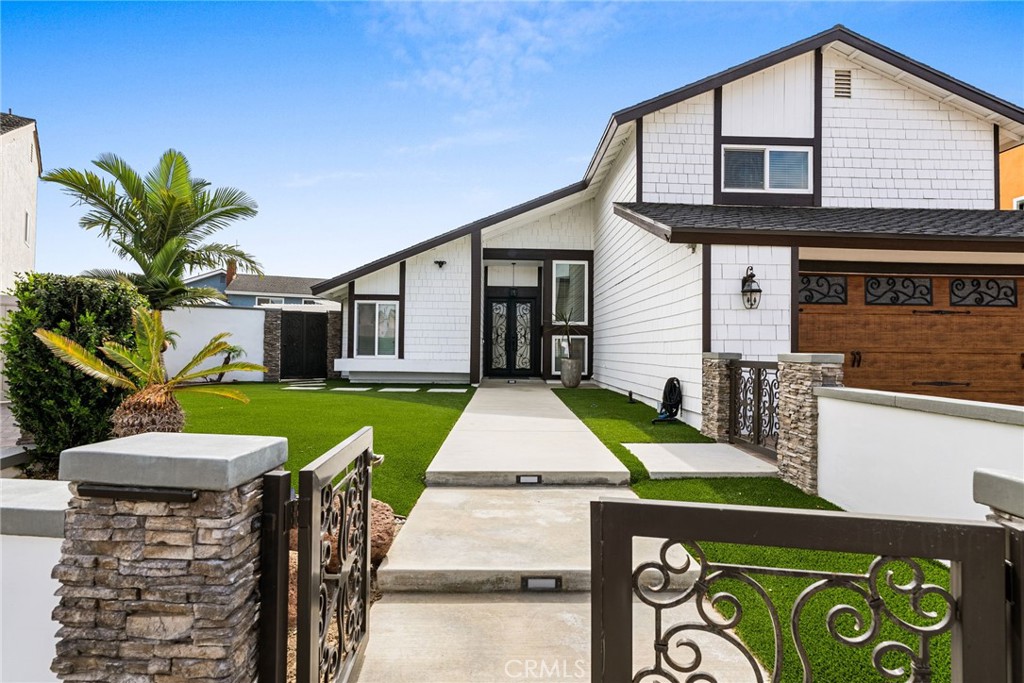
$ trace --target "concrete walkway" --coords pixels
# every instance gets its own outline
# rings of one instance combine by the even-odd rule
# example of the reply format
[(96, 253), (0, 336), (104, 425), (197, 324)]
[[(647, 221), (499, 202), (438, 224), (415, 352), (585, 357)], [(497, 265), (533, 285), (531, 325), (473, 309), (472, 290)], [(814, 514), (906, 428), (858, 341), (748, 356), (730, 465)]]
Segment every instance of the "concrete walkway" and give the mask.
[[(422, 683), (499, 682), (533, 678), (588, 680), (590, 676), (590, 502), (603, 497), (637, 498), (628, 485), (628, 471), (543, 383), (483, 384), (475, 394), (427, 470), (426, 488), (376, 575), (384, 597), (370, 610), (370, 639), (359, 683), (414, 680)], [(706, 663), (701, 669), (732, 683), (756, 680), (741, 657), (728, 646), (701, 644)], [(653, 663), (654, 614), (650, 606), (634, 601), (634, 652), (638, 670)], [(658, 559), (660, 539), (634, 539), (633, 566)], [(692, 605), (681, 612), (688, 622), (699, 620)], [(556, 589), (546, 593), (530, 592), (527, 587)]]
[(628, 470), (552, 392), (545, 383), (485, 385), (478, 389), (426, 471), (427, 486), (501, 486), (517, 484), (516, 475), (539, 476), (542, 484), (583, 485), (627, 485), (629, 480)]

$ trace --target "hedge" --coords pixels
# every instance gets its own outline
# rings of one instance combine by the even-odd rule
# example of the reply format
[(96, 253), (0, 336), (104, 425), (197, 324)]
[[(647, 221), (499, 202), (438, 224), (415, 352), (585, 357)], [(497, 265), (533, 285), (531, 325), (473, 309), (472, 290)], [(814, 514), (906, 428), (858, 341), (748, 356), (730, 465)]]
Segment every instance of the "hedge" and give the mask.
[(109, 437), (111, 414), (126, 395), (125, 391), (108, 386), (61, 361), (32, 334), (39, 327), (60, 332), (93, 352), (108, 338), (133, 346), (131, 307), (145, 304), (145, 300), (130, 286), (78, 277), (51, 274), (31, 273), (21, 277), (12, 292), (19, 306), (0, 327), (0, 350), (5, 356), (5, 373), (12, 412), (23, 430), (34, 435), (38, 458), (55, 458), (66, 448), (104, 440)]

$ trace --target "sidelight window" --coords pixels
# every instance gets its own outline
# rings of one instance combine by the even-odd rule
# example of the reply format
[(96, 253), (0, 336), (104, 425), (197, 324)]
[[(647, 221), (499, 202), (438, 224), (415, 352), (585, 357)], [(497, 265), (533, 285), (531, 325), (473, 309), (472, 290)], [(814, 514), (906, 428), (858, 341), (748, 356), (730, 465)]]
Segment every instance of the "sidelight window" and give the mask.
[(394, 302), (356, 302), (356, 356), (363, 357), (397, 357), (398, 304)]

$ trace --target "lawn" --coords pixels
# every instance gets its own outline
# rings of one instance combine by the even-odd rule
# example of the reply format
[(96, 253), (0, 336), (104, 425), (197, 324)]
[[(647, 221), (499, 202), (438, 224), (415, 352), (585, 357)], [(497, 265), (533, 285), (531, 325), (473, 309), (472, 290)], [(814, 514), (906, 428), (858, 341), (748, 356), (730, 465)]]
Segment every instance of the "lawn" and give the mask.
[[(651, 481), (640, 463), (620, 444), (648, 442), (690, 442), (707, 441), (696, 430), (683, 424), (651, 426), (650, 421), (657, 413), (644, 404), (629, 404), (625, 397), (603, 389), (555, 390), (561, 399), (630, 469), (634, 479), (632, 489), (643, 499), (820, 510), (840, 510), (837, 506), (774, 478), (702, 478)], [(886, 622), (877, 638), (858, 648), (840, 645), (827, 632), (828, 611), (837, 604), (848, 603), (856, 608), (870, 625), (866, 603), (850, 590), (830, 589), (811, 599), (803, 611), (800, 631), (807, 648), (815, 681), (834, 683), (865, 683), (889, 680), (876, 673), (871, 664), (872, 647), (885, 640), (898, 640), (916, 648), (916, 641)], [(781, 567), (864, 574), (873, 558), (867, 555), (720, 543), (700, 543), (711, 562), (752, 566)], [(769, 671), (773, 662), (774, 640), (769, 613), (754, 590), (735, 580), (715, 582), (713, 592), (732, 591), (743, 603), (745, 614), (737, 632)], [(788, 617), (798, 596), (812, 581), (807, 579), (758, 575), (758, 580), (775, 603), (782, 622), (785, 666), (781, 681), (799, 683), (802, 671), (792, 637)], [(949, 681), (950, 638), (948, 634), (932, 642), (933, 682)], [(949, 570), (935, 561), (922, 561), (926, 582), (949, 588)], [(902, 600), (890, 589), (882, 585), (881, 594), (898, 615), (920, 626), (921, 618), (913, 619), (907, 599)], [(851, 616), (838, 618), (839, 632), (851, 637), (857, 633)], [(909, 662), (890, 655), (883, 660), (888, 667), (909, 667)], [(895, 578), (898, 582), (910, 579), (909, 569), (899, 565)], [(935, 598), (925, 598), (923, 608), (941, 608), (941, 603)], [(723, 615), (732, 613), (723, 607)]]
[[(424, 488), (423, 478), (426, 469), (473, 394), (473, 388), (465, 393), (380, 393), (376, 390), (354, 393), (327, 391), (285, 391), (283, 384), (252, 384), (236, 385), (251, 401), (247, 404), (199, 394), (181, 394), (180, 399), (186, 412), (186, 432), (280, 436), (288, 438), (289, 457), (285, 468), (294, 473), (363, 426), (374, 427), (374, 451), (386, 456), (385, 462), (374, 471), (373, 496), (390, 504), (398, 515), (408, 515)], [(340, 382), (328, 382), (328, 388), (346, 385)]]
[(627, 443), (708, 443), (712, 441), (685, 423), (675, 422), (653, 425), (651, 421), (657, 414), (653, 408), (640, 402), (630, 403), (625, 396), (608, 390), (585, 388), (581, 389), (554, 389), (554, 393), (575, 413), (602, 442), (630, 470), (631, 482), (635, 483), (649, 478), (649, 474), (640, 460), (621, 444)]

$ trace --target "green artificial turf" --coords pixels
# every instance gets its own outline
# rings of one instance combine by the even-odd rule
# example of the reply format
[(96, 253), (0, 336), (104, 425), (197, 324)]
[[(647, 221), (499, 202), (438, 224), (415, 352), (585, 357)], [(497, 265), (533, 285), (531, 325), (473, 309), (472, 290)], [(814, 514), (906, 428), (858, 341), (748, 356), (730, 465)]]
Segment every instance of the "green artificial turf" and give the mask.
[[(186, 431), (202, 433), (249, 434), (287, 437), (289, 452), (286, 468), (294, 473), (364, 426), (374, 427), (374, 451), (386, 456), (385, 462), (373, 471), (373, 496), (391, 505), (397, 514), (408, 515), (424, 488), (423, 478), (426, 469), (473, 394), (473, 388), (465, 393), (378, 393), (375, 388), (368, 392), (284, 391), (284, 384), (240, 384), (236, 386), (251, 399), (245, 404), (212, 396), (182, 393), (180, 400), (186, 412)], [(343, 382), (328, 382), (328, 387), (345, 386)]]
[[(869, 611), (864, 600), (851, 590), (834, 588), (820, 593), (809, 601), (802, 614), (800, 630), (809, 654), (814, 680), (832, 683), (871, 683), (889, 680), (877, 673), (871, 664), (871, 650), (884, 640), (899, 640), (916, 649), (917, 641), (888, 621), (884, 623), (879, 637), (858, 648), (841, 645), (827, 633), (828, 610), (839, 603), (856, 607), (869, 625)], [(823, 499), (805, 494), (789, 484), (771, 478), (714, 478), (639, 482), (633, 488), (639, 496), (647, 499), (824, 510), (839, 510), (836, 506)], [(699, 543), (711, 562), (752, 566), (781, 567), (864, 574), (873, 557), (857, 554), (718, 543)], [(713, 592), (732, 591), (744, 606), (745, 613), (737, 629), (738, 633), (769, 671), (773, 662), (774, 642), (769, 614), (760, 597), (748, 586), (734, 580), (723, 580), (712, 584)], [(789, 615), (798, 596), (813, 581), (806, 579), (755, 575), (776, 606), (782, 623), (785, 649), (782, 681), (796, 683), (801, 681), (801, 669), (789, 626)], [(948, 634), (933, 641), (932, 662), (934, 683), (950, 680), (950, 638)], [(917, 625), (932, 624), (937, 621), (912, 616), (909, 600), (886, 586), (883, 575), (879, 591), (887, 606), (900, 616)], [(949, 571), (937, 562), (923, 560), (921, 564), (926, 582), (949, 588)], [(839, 631), (849, 637), (857, 634), (852, 617), (846, 616), (838, 620)], [(906, 565), (896, 563), (894, 577), (897, 583), (909, 581), (911, 574)], [(922, 607), (944, 614), (942, 602), (934, 597), (923, 599)], [(889, 654), (883, 661), (888, 666), (909, 668), (909, 661)], [(731, 609), (723, 608), (723, 614), (732, 615)]]
[(630, 404), (626, 396), (604, 389), (588, 388), (566, 389), (554, 389), (555, 394), (577, 415), (608, 449), (612, 451), (629, 470), (633, 483), (648, 479), (649, 473), (639, 459), (623, 446), (624, 443), (708, 443), (712, 441), (687, 424), (678, 421), (652, 425), (651, 420), (657, 416), (657, 411), (645, 404), (638, 402)]

